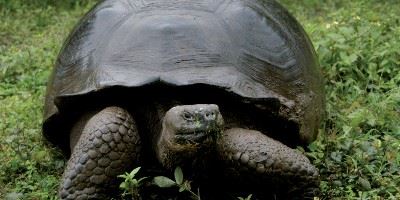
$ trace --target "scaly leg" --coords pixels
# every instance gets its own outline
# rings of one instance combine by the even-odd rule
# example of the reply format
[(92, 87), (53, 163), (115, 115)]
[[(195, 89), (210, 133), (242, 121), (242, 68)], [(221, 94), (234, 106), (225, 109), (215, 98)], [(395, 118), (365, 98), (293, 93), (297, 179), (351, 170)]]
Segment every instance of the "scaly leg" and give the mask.
[(60, 199), (108, 199), (110, 193), (118, 184), (116, 183), (117, 175), (122, 174), (136, 163), (140, 152), (140, 138), (136, 127), (135, 122), (128, 112), (121, 108), (117, 107), (108, 107), (99, 112), (91, 117), (86, 124), (73, 150), (63, 175), (59, 193)]
[(257, 131), (238, 128), (234, 128), (225, 131), (223, 135), (218, 141), (217, 150), (219, 153), (219, 159), (225, 163), (224, 168), (225, 176), (235, 180), (231, 182), (238, 183), (239, 188), (245, 184), (250, 186), (252, 191), (265, 192), (271, 194), (285, 193), (284, 196), (291, 199), (298, 198), (303, 199), (312, 197), (318, 189), (319, 178), (319, 174), (317, 170), (304, 155), (297, 151), (288, 147), (281, 143)]

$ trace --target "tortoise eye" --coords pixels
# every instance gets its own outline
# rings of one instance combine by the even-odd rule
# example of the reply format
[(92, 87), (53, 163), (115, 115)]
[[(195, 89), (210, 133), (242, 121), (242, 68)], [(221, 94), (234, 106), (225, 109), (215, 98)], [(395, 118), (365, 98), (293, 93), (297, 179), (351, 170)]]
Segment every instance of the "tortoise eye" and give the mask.
[(188, 112), (184, 112), (182, 116), (185, 120), (192, 121), (194, 119), (192, 114), (191, 114)]

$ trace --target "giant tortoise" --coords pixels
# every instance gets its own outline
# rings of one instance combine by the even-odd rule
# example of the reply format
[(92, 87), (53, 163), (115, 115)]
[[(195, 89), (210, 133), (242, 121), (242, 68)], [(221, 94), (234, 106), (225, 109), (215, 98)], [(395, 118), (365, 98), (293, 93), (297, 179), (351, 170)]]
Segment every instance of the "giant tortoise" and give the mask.
[(273, 0), (105, 0), (100, 2), (85, 15), (70, 34), (58, 56), (47, 90), (44, 115), (43, 132), (46, 139), (63, 150), (69, 158), (60, 187), (59, 195), (61, 199), (101, 199), (110, 198), (118, 185), (117, 176), (138, 166), (155, 173), (166, 172), (178, 166), (182, 167), (200, 183), (204, 181), (210, 184), (223, 184), (235, 191), (243, 190), (249, 193), (282, 193), (308, 195), (318, 187), (319, 172), (300, 151), (296, 150), (296, 146), (304, 146), (315, 140), (324, 111), (323, 87), (317, 59), (312, 44), (300, 24), (279, 4)]

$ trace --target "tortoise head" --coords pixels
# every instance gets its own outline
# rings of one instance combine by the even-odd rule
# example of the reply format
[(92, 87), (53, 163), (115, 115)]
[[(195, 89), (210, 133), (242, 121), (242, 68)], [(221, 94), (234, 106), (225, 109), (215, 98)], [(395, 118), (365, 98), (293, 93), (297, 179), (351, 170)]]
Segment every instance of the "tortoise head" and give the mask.
[(157, 155), (160, 162), (168, 168), (196, 160), (196, 158), (200, 158), (212, 151), (215, 146), (216, 139), (221, 133), (224, 124), (222, 116), (217, 105), (213, 104), (198, 104), (194, 105), (186, 105), (176, 106), (167, 111), (163, 119), (162, 126), (162, 131), (157, 143)]

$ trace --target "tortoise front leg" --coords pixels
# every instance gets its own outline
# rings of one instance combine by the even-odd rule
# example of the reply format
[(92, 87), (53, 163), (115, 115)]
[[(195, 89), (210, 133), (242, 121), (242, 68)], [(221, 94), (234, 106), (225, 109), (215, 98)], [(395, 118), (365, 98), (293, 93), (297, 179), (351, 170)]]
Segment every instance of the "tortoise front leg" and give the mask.
[(290, 197), (283, 197), (292, 199), (297, 198), (301, 199), (313, 196), (318, 189), (319, 178), (319, 174), (317, 170), (304, 155), (265, 135), (258, 131), (236, 128), (226, 130), (218, 142), (217, 149), (220, 159), (225, 163), (224, 168), (225, 176), (235, 180), (234, 183), (242, 183), (237, 186), (241, 187), (245, 184), (250, 184), (253, 192), (255, 190), (275, 195), (280, 195), (282, 194)]
[(116, 182), (117, 176), (128, 170), (137, 160), (140, 149), (140, 138), (136, 127), (135, 122), (128, 112), (121, 108), (117, 107), (108, 107), (99, 112), (91, 117), (86, 124), (73, 150), (63, 175), (59, 193), (60, 199), (108, 199), (110, 194), (118, 185)]

